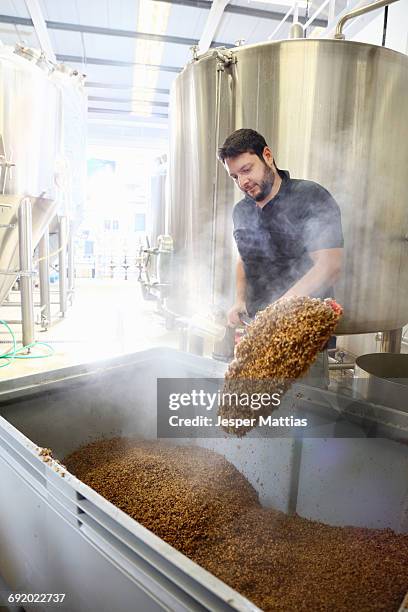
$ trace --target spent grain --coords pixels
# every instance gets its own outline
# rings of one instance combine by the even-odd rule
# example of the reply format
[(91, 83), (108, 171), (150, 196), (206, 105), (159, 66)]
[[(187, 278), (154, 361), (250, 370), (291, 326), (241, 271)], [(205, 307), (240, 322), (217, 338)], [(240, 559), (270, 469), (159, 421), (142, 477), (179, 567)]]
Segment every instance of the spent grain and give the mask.
[[(234, 360), (230, 364), (225, 375), (223, 394), (238, 395), (259, 393), (278, 394), (281, 399), (294, 380), (305, 374), (333, 333), (342, 314), (342, 308), (334, 300), (295, 296), (290, 298), (281, 298), (257, 314), (254, 320), (246, 329), (246, 333), (236, 348)], [(231, 402), (218, 407), (218, 414), (221, 418), (232, 420), (223, 429), (228, 432), (243, 437), (254, 425), (235, 425), (235, 419), (250, 419), (261, 416), (266, 417), (274, 410), (274, 406), (264, 406), (255, 410), (248, 406), (243, 406), (238, 403)]]
[(198, 447), (172, 446), (159, 442), (145, 442), (127, 438), (94, 442), (78, 450), (65, 459), (66, 467), (79, 478), (143, 525), (266, 611), (291, 612), (396, 612), (408, 588), (408, 535), (396, 534), (389, 529), (381, 530), (330, 526), (298, 516), (290, 516), (278, 511), (261, 507), (256, 491), (241, 473), (220, 454)]

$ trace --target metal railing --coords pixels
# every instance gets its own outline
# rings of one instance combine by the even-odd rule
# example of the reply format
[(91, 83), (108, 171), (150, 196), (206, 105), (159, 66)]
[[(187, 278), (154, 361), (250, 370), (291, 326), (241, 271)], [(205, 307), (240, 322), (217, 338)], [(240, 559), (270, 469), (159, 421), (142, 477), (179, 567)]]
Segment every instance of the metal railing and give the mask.
[(313, 38), (327, 38), (331, 37), (340, 38), (344, 38), (342, 31), (344, 24), (351, 19), (358, 18), (365, 15), (370, 12), (397, 1), (398, 0), (379, 0), (373, 3), (368, 3), (364, 0), (348, 0), (344, 9), (336, 13), (336, 0), (324, 0), (303, 25), (299, 21), (299, 2), (296, 0), (290, 7), (286, 14), (268, 37), (268, 40), (279, 40), (278, 34), (291, 15), (293, 15), (293, 26), (303, 29), (303, 35), (306, 36), (306, 32), (313, 24), (325, 9), (328, 7), (328, 23), (326, 28), (313, 31)]

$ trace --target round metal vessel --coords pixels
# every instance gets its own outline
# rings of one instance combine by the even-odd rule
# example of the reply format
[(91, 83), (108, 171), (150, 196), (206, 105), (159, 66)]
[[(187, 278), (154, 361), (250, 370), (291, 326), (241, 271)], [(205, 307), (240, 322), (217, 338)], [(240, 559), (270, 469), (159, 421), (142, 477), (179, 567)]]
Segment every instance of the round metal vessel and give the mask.
[(4, 273), (19, 270), (17, 219), (19, 206), (23, 196), (29, 196), (32, 206), (33, 245), (36, 246), (58, 207), (61, 214), (71, 214), (80, 218), (84, 200), (86, 99), (80, 84), (59, 71), (51, 74), (46, 60), (35, 60), (42, 57), (40, 53), (29, 49), (20, 49), (18, 55), (11, 47), (1, 47), (0, 52), (0, 281), (0, 305), (14, 282), (17, 274)]
[(355, 382), (354, 387), (357, 392), (361, 394), (364, 398), (377, 404), (408, 412), (408, 354), (380, 353), (361, 355), (356, 360)]
[(61, 104), (59, 91), (49, 78), (48, 73), (26, 59), (15, 54), (10, 48), (6, 47), (0, 51), (0, 134), (3, 140), (6, 155), (15, 165), (9, 174), (5, 186), (5, 193), (47, 197), (53, 199), (55, 195), (56, 187), (55, 181), (56, 163), (61, 148)]
[(317, 181), (330, 191), (340, 205), (345, 241), (345, 254), (342, 276), (335, 289), (335, 296), (344, 307), (345, 314), (337, 332), (342, 334), (361, 333), (399, 328), (408, 322), (408, 285), (403, 278), (408, 265), (408, 209), (405, 183), (408, 161), (408, 57), (385, 48), (347, 41), (303, 39), (269, 43), (237, 48), (232, 51), (233, 60), (228, 66), (211, 52), (198, 61), (190, 63), (176, 79), (171, 100), (170, 197), (168, 232), (174, 237), (178, 279), (173, 305), (188, 315), (209, 304), (229, 307), (234, 299), (235, 251), (232, 235), (231, 208), (242, 196), (215, 157), (217, 148), (232, 131), (241, 127), (251, 127), (262, 133), (272, 148), (278, 167), (289, 170), (292, 177)]

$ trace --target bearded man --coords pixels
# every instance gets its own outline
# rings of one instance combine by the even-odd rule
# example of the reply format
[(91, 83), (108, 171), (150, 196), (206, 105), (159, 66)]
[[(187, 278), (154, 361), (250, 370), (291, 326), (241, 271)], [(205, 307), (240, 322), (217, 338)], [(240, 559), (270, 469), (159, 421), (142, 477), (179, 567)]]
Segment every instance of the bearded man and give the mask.
[[(238, 326), (243, 315), (252, 316), (282, 296), (334, 297), (333, 286), (340, 273), (343, 249), (343, 239), (340, 210), (336, 202), (327, 190), (316, 182), (291, 178), (287, 171), (278, 169), (272, 151), (261, 134), (251, 129), (239, 129), (230, 135), (218, 151), (218, 158), (244, 195), (233, 209), (234, 236), (239, 254), (236, 272), (236, 300), (228, 314), (228, 322), (231, 327)], [(327, 352), (320, 360), (327, 379)]]

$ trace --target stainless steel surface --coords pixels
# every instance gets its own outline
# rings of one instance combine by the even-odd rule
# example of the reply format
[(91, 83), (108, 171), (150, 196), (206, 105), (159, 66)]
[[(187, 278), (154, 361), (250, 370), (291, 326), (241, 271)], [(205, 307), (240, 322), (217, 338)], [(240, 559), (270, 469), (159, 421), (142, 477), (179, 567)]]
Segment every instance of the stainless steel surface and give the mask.
[[(48, 63), (41, 53), (31, 49), (21, 48), (18, 56), (11, 47), (1, 46), (0, 51), (0, 142), (1, 190), (6, 194), (0, 197), (0, 270), (18, 270), (17, 229), (4, 231), (3, 220), (16, 223), (18, 206), (22, 197), (30, 196), (33, 207), (33, 247), (37, 245), (45, 227), (58, 206), (61, 213), (69, 215), (79, 224), (83, 211), (85, 173), (86, 99), (81, 82), (57, 69), (49, 76)], [(15, 280), (15, 275), (0, 275), (0, 305)], [(8, 215), (2, 205), (11, 202), (13, 208)]]
[(58, 89), (45, 72), (31, 61), (17, 55), (8, 47), (1, 47), (0, 52), (0, 133), (3, 139), (6, 152), (11, 155), (15, 166), (8, 174), (5, 189), (5, 193), (38, 196), (54, 199), (56, 191), (54, 176), (60, 151), (60, 118), (61, 103)]
[(167, 285), (171, 283), (172, 279), (172, 269), (173, 247), (173, 240), (171, 236), (167, 235), (160, 235), (157, 240), (156, 270), (156, 278), (159, 284)]
[[(2, 194), (0, 198), (0, 215), (2, 224), (15, 224), (14, 228), (0, 228), (0, 269), (7, 271), (18, 271), (18, 238), (17, 221), (18, 209), (21, 199), (29, 195), (32, 203), (33, 235), (33, 247), (37, 244), (50, 217), (57, 204), (53, 202), (56, 195), (55, 178), (56, 164), (60, 151), (60, 93), (44, 71), (34, 63), (15, 54), (11, 48), (3, 46), (0, 50), (0, 135), (2, 140), (3, 170), (8, 169), (8, 173), (2, 172)], [(0, 305), (15, 280), (16, 275), (0, 274)], [(10, 209), (6, 210), (5, 205), (11, 205)]]
[(408, 354), (384, 353), (374, 353), (360, 356), (356, 360), (354, 387), (356, 394), (372, 402), (395, 409), (403, 413), (408, 413)]
[(217, 168), (216, 151), (227, 135), (239, 127), (252, 127), (264, 134), (273, 151), (278, 166), (289, 170), (292, 176), (317, 181), (331, 192), (340, 205), (345, 239), (345, 255), (342, 276), (335, 288), (335, 295), (346, 311), (337, 333), (347, 334), (396, 329), (408, 322), (408, 287), (404, 275), (408, 265), (408, 212), (406, 188), (406, 171), (408, 160), (408, 57), (385, 48), (347, 41), (299, 39), (235, 48), (232, 54), (237, 63), (223, 64), (211, 53), (188, 65), (177, 78), (171, 94), (170, 145), (170, 199), (168, 232), (174, 237), (177, 283), (169, 308), (188, 316), (215, 304), (227, 310), (233, 302), (236, 251), (233, 243), (231, 215), (233, 204), (242, 198), (222, 167)]
[(59, 259), (59, 284), (60, 306), (60, 313), (64, 316), (67, 310), (67, 250), (68, 228), (68, 222), (66, 216), (60, 216), (59, 219), (58, 233)]
[[(190, 316), (214, 303), (226, 311), (231, 305), (234, 280), (232, 270), (234, 258), (231, 222), (231, 211), (234, 198), (232, 185), (222, 168), (217, 169), (216, 153), (219, 142), (235, 127), (228, 93), (219, 109), (219, 119), (216, 115), (216, 104), (219, 97), (218, 89), (221, 82), (217, 74), (217, 59), (210, 54), (208, 58), (191, 63), (177, 79), (171, 95), (170, 148), (169, 166), (170, 180), (168, 227), (167, 231), (173, 236), (175, 249), (174, 260), (175, 280), (168, 306), (177, 312)], [(218, 142), (216, 136), (218, 121), (221, 127)], [(211, 269), (214, 258), (218, 265)], [(214, 186), (214, 176), (217, 171), (217, 182)], [(222, 82), (229, 77), (224, 72)], [(215, 203), (218, 215), (213, 215)]]
[(10, 170), (14, 165), (11, 160), (11, 155), (9, 160), (7, 154), (4, 144), (4, 140), (2, 135), (0, 133), (0, 169), (1, 167), (0, 174), (0, 194), (4, 194), (6, 189), (8, 174)]
[(344, 363), (345, 362), (341, 362), (339, 363), (329, 363), (329, 370), (334, 370), (332, 371), (341, 370), (354, 370), (355, 364), (354, 362)]
[(386, 353), (401, 353), (402, 333), (402, 328), (398, 329), (387, 331), (381, 333), (381, 343), (380, 348), (381, 352)]
[(357, 8), (342, 16), (338, 23), (336, 27), (335, 38), (337, 39), (344, 40), (345, 37), (342, 31), (345, 24), (349, 20), (388, 5), (398, 0), (377, 0), (376, 2)]
[(39, 243), (39, 256), (40, 260), (39, 265), (40, 301), (41, 307), (41, 326), (45, 329), (47, 329), (51, 321), (50, 291), (49, 272), (49, 231), (47, 227)]
[[(18, 231), (18, 209), (24, 196), (0, 195), (0, 239), (0, 304), (1, 304), (18, 276), (19, 266)], [(52, 200), (40, 197), (36, 198), (30, 197), (32, 208), (32, 236), (33, 248), (35, 248), (44, 232), (57, 206), (57, 202)]]
[(33, 279), (31, 275), (33, 268), (32, 216), (31, 203), (29, 198), (24, 198), (21, 203), (18, 212), (19, 242), (19, 250), (20, 268), (22, 273), (20, 277), (21, 304), (22, 322), (22, 341), (24, 347), (34, 342), (34, 314), (33, 291)]

